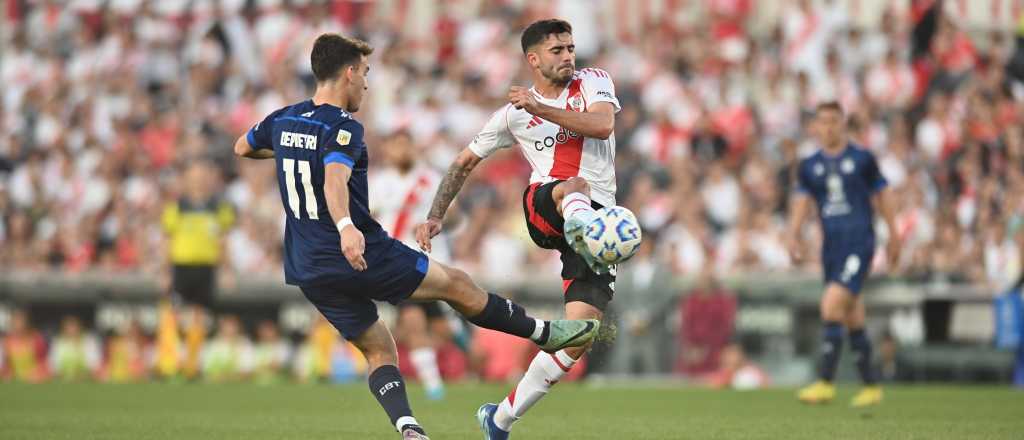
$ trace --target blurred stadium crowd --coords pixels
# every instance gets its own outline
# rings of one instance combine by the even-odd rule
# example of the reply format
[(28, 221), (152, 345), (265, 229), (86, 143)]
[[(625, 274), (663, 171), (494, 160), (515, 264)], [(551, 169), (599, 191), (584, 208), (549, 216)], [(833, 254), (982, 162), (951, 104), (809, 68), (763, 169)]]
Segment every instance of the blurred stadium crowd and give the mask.
[[(517, 31), (537, 17), (562, 16), (573, 22), (579, 66), (597, 65), (611, 73), (624, 109), (617, 118), (619, 200), (638, 214), (656, 260), (680, 274), (695, 274), (708, 264), (718, 272), (819, 270), (815, 259), (793, 268), (783, 245), (782, 229), (795, 161), (815, 148), (806, 124), (809, 109), (822, 100), (839, 100), (847, 110), (852, 139), (875, 152), (900, 201), (898, 224), (906, 245), (899, 267), (883, 267), (885, 254), (877, 255), (876, 270), (915, 279), (977, 283), (999, 291), (1018, 282), (1024, 246), (1024, 149), (1021, 126), (1024, 97), (1024, 49), (1008, 26), (966, 30), (956, 9), (967, 2), (711, 1), (603, 2), (599, 9), (577, 0), (477, 2), (258, 0), (193, 1), (91, 0), (65, 1), (5, 1), (0, 107), (0, 265), (6, 268), (161, 272), (165, 245), (159, 219), (163, 206), (181, 194), (183, 168), (194, 160), (211, 160), (217, 167), (202, 183), (234, 204), (237, 220), (227, 234), (228, 262), (238, 274), (280, 274), (280, 233), (284, 220), (270, 163), (242, 163), (231, 158), (232, 141), (269, 111), (308, 96), (313, 84), (306, 55), (315, 36), (329, 30), (362, 37), (378, 48), (372, 58), (369, 101), (358, 116), (368, 127), (368, 144), (379, 149), (396, 133), (410, 133), (421, 159), (441, 171), (501, 104), (509, 85), (526, 83)], [(459, 205), (467, 220), (451, 237), (453, 261), (479, 275), (516, 279), (555, 258), (530, 246), (519, 205), (529, 169), (514, 150), (490, 160), (473, 176)], [(816, 255), (817, 227), (807, 226), (808, 255)]]
[[(369, 100), (359, 117), (369, 128), (369, 145), (381, 147), (396, 132), (410, 133), (423, 160), (442, 171), (500, 104), (510, 84), (526, 84), (517, 31), (532, 19), (554, 15), (572, 18), (579, 66), (596, 65), (612, 73), (624, 109), (617, 119), (619, 200), (636, 211), (657, 259), (681, 274), (695, 274), (708, 263), (719, 272), (817, 270), (815, 260), (794, 268), (783, 248), (782, 226), (795, 162), (814, 148), (806, 126), (808, 110), (822, 100), (838, 99), (848, 111), (852, 138), (876, 153), (901, 202), (898, 223), (907, 245), (899, 268), (875, 268), (912, 278), (971, 282), (1002, 290), (1019, 280), (1024, 216), (1024, 152), (1021, 129), (1024, 61), (1012, 33), (998, 26), (969, 34), (959, 25), (954, 2), (912, 1), (875, 5), (873, 18), (858, 20), (847, 2), (663, 1), (590, 8), (582, 1), (319, 2), (310, 0), (194, 1), (5, 1), (0, 131), (0, 264), (6, 268), (160, 272), (165, 246), (158, 221), (164, 204), (179, 197), (184, 166), (194, 160), (210, 160), (218, 166), (205, 183), (234, 204), (238, 219), (227, 236), (228, 261), (239, 274), (279, 274), (282, 213), (270, 163), (238, 163), (230, 156), (233, 139), (273, 109), (308, 96), (312, 82), (306, 55), (314, 37), (325, 30), (360, 36), (375, 45)], [(553, 257), (530, 246), (519, 210), (528, 168), (513, 149), (475, 174), (459, 206), (469, 220), (450, 237), (454, 262), (481, 275), (515, 279), (531, 270), (507, 272), (504, 267), (546, 266)], [(816, 228), (808, 226), (806, 246), (816, 248)]]
[[(374, 44), (368, 100), (357, 117), (366, 125), (374, 171), (394, 166), (382, 151), (411, 138), (419, 161), (441, 173), (501, 104), (510, 85), (527, 83), (517, 32), (534, 19), (556, 16), (572, 21), (579, 66), (597, 66), (611, 73), (623, 108), (616, 125), (620, 202), (634, 210), (644, 225), (645, 247), (619, 282), (643, 293), (672, 273), (704, 279), (750, 272), (819, 273), (814, 257), (795, 268), (782, 245), (787, 203), (796, 162), (815, 147), (806, 121), (816, 102), (838, 99), (848, 112), (851, 138), (873, 151), (899, 199), (898, 225), (906, 246), (899, 267), (887, 267), (880, 246), (875, 270), (915, 281), (971, 283), (995, 294), (1020, 283), (1024, 249), (1024, 47), (1008, 20), (972, 23), (960, 9), (988, 2), (743, 0), (674, 1), (564, 0), (450, 1), (182, 0), (6, 0), (0, 38), (0, 270), (135, 273), (167, 279), (166, 208), (191, 190), (217, 195), (235, 212), (224, 217), (225, 274), (281, 278), (281, 232), (284, 216), (271, 162), (236, 161), (230, 150), (234, 139), (272, 110), (309, 96), (313, 83), (306, 56), (316, 35), (329, 31), (358, 36)], [(517, 151), (507, 150), (482, 163), (457, 202), (462, 220), (447, 238), (452, 262), (480, 277), (515, 282), (557, 266), (555, 255), (532, 246), (522, 217), (521, 196), (530, 170)], [(359, 373), (360, 362), (331, 329), (315, 326), (303, 343), (284, 341), (270, 322), (258, 325), (251, 343), (233, 317), (222, 318), (192, 368), (210, 380), (308, 378)], [(129, 326), (103, 340), (83, 336), (81, 325), (68, 320), (48, 343), (15, 313), (4, 345), (7, 373), (69, 378), (92, 377), (113, 381), (140, 380), (160, 370), (158, 349), (137, 327)], [(737, 369), (747, 365), (740, 352), (728, 347), (736, 301), (726, 295), (692, 296), (680, 305), (684, 333), (715, 341), (709, 353), (679, 353), (676, 371), (713, 373), (720, 350)], [(530, 349), (486, 351), (515, 342), (478, 334), (479, 346), (451, 350), (447, 375), (466, 369), (496, 380), (514, 376)], [(627, 329), (618, 345), (635, 347), (642, 359), (664, 356), (635, 336), (644, 335), (660, 304), (639, 294), (617, 300)], [(807, 255), (817, 255), (818, 229), (809, 223), (805, 232)], [(386, 195), (386, 187), (371, 188), (371, 198)], [(484, 358), (503, 364), (500, 368), (478, 363)]]

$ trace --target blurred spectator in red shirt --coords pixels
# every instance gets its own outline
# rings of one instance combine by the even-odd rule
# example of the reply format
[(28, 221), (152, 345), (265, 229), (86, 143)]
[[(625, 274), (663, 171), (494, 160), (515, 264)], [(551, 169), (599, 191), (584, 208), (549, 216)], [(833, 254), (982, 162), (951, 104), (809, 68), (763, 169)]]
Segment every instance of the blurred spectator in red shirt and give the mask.
[(702, 270), (695, 289), (680, 302), (681, 323), (680, 328), (680, 349), (675, 371), (682, 374), (693, 376), (710, 373), (718, 368), (720, 353), (730, 340), (734, 332), (734, 323), (736, 311), (736, 300), (734, 294), (724, 289), (715, 277), (710, 263)]

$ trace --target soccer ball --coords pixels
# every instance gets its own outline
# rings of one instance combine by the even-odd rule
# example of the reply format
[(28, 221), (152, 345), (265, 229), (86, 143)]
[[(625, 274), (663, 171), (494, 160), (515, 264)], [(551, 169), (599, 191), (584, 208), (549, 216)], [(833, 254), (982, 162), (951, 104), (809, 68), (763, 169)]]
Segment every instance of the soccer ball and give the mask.
[(641, 230), (638, 222), (632, 211), (620, 206), (597, 209), (595, 220), (589, 224), (584, 235), (584, 240), (591, 253), (597, 260), (609, 265), (619, 264), (634, 256), (641, 244)]

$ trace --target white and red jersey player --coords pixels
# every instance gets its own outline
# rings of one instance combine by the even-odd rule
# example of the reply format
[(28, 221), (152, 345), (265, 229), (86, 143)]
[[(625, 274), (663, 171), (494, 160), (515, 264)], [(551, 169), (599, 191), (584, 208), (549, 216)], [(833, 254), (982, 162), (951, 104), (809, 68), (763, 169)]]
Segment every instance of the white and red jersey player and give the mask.
[[(477, 156), (485, 158), (499, 149), (518, 145), (532, 168), (531, 183), (546, 183), (578, 176), (584, 178), (590, 185), (592, 199), (603, 206), (614, 206), (616, 189), (615, 163), (615, 138), (613, 134), (606, 139), (587, 138), (515, 107), (510, 103), (496, 111), (468, 147)], [(547, 99), (531, 88), (537, 102), (554, 107), (584, 113), (588, 107), (598, 102), (607, 102), (612, 104), (616, 113), (621, 109), (610, 75), (604, 70), (593, 68), (585, 68), (575, 72), (562, 93), (556, 99)]]
[[(370, 211), (379, 224), (394, 238), (413, 248), (417, 247), (414, 228), (421, 219), (426, 217), (430, 210), (433, 193), (438, 186), (442, 177), (439, 172), (424, 164), (416, 163), (411, 169), (405, 170), (392, 166), (372, 174), (368, 182), (371, 194), (389, 194), (389, 197), (374, 197), (370, 199)], [(450, 255), (448, 251), (447, 240), (442, 237), (435, 244), (431, 256), (442, 262), (450, 262)]]

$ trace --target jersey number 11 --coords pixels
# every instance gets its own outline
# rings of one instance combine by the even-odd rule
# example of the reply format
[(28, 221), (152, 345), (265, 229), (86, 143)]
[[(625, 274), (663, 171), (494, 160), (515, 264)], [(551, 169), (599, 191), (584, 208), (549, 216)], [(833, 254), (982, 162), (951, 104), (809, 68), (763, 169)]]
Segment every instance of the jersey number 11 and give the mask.
[(300, 203), (298, 193), (296, 189), (295, 168), (297, 163), (305, 198), (306, 210), (310, 219), (318, 220), (318, 207), (311, 180), (312, 174), (309, 161), (297, 160), (287, 158), (282, 158), (282, 167), (285, 174), (285, 178), (288, 195), (288, 204), (295, 218), (300, 220)]

